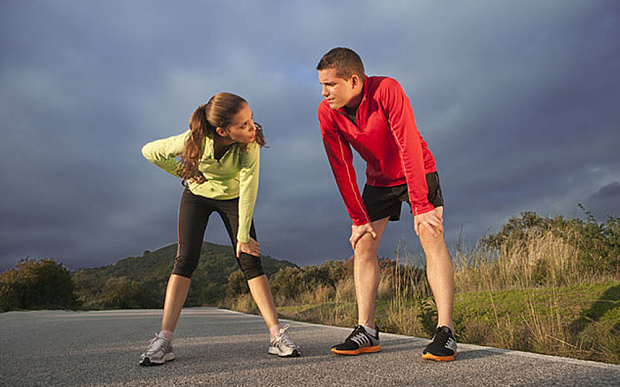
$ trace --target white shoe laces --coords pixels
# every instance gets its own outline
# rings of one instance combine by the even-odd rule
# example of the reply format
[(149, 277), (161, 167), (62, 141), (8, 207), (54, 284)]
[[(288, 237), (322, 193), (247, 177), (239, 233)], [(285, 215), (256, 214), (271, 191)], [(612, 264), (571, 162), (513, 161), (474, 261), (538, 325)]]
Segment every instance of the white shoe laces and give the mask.
[(155, 353), (161, 350), (163, 353), (163, 348), (167, 343), (169, 340), (164, 337), (162, 337), (158, 334), (156, 332), (155, 336), (150, 342), (147, 349), (147, 353)]
[(297, 345), (292, 341), (288, 335), (287, 331), (290, 327), (289, 323), (283, 327), (280, 330), (277, 336), (276, 335), (276, 340), (281, 342), (288, 347), (297, 348)]

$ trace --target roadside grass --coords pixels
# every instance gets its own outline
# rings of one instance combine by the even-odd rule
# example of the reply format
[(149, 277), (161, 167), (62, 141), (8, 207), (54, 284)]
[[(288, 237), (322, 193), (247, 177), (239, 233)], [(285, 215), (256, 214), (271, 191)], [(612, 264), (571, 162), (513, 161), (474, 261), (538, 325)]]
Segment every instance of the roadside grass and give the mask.
[[(456, 294), (454, 311), (455, 331), (459, 342), (611, 363), (620, 364), (620, 280), (599, 283), (574, 285), (560, 288), (540, 288), (468, 292)], [(431, 337), (436, 319), (436, 309), (432, 298), (417, 301), (411, 300), (392, 301), (381, 300), (377, 301), (377, 325), (386, 332), (423, 337)], [(326, 302), (318, 304), (305, 304), (277, 307), (279, 315), (283, 318), (352, 328), (356, 323), (356, 302)]]
[[(499, 233), (482, 239), (475, 248), (465, 251), (458, 247), (451, 254), (453, 259), (455, 292), (453, 313), (456, 337), (459, 342), (620, 364), (620, 218), (610, 218), (604, 223), (561, 218), (542, 218), (534, 213), (524, 213), (520, 218), (510, 219)], [(357, 321), (355, 287), (352, 277), (353, 259), (341, 262), (329, 261), (319, 267), (314, 266), (275, 273), (270, 279), (279, 314), (284, 318), (353, 328)], [(424, 262), (424, 257), (415, 258), (402, 242), (397, 248), (395, 260), (379, 259), (381, 276), (376, 301), (376, 322), (382, 331), (421, 337), (432, 337), (437, 319), (436, 308), (424, 269), (413, 266), (413, 262)], [(225, 305), (235, 308), (235, 302), (246, 311), (257, 311), (248, 295), (233, 296)]]
[(455, 297), (455, 328), (460, 340), (468, 343), (547, 354), (620, 364), (620, 299), (618, 295), (620, 287), (619, 281), (574, 285), (556, 288), (545, 287), (537, 288), (458, 293)]

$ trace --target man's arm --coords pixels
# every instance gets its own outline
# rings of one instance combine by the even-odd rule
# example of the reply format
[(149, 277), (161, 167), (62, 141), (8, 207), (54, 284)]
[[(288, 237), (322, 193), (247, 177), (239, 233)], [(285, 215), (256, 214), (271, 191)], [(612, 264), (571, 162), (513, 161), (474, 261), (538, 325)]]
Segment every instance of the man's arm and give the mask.
[(324, 145), (328, 159), (338, 187), (353, 224), (357, 226), (371, 222), (361, 198), (352, 161), (353, 157), (350, 145), (342, 136), (340, 132), (336, 129), (321, 108), (319, 108), (319, 121)]
[(319, 108), (319, 121), (325, 149), (338, 187), (348, 212), (353, 222), (350, 240), (351, 245), (354, 250), (358, 241), (367, 233), (371, 234), (373, 238), (377, 237), (360, 195), (355, 172), (352, 161), (353, 156), (350, 146), (337, 129), (333, 127), (332, 123), (328, 118), (326, 112)]
[(386, 78), (382, 90), (381, 100), (383, 108), (387, 115), (391, 130), (400, 151), (404, 172), (408, 187), (409, 198), (414, 216), (428, 212), (434, 209), (433, 205), (428, 202), (428, 189), (426, 181), (426, 172), (424, 155), (426, 144), (417, 129), (411, 104), (401, 87), (396, 81), (390, 78)]
[(399, 84), (394, 79), (386, 79), (387, 86), (383, 94), (384, 109), (387, 113), (392, 133), (399, 147), (408, 188), (409, 197), (414, 217), (414, 225), (415, 233), (419, 236), (422, 229), (428, 230), (434, 237), (443, 232), (443, 218), (441, 214), (428, 200), (428, 187), (426, 181), (426, 172), (424, 156), (425, 151), (430, 154), (425, 143), (417, 129), (411, 104), (409, 100)]

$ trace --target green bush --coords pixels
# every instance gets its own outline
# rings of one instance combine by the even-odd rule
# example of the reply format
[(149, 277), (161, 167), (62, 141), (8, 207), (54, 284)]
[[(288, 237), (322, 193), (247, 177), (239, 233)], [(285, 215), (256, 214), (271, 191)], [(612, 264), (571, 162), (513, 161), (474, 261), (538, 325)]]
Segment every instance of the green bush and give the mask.
[(243, 272), (239, 269), (235, 270), (229, 277), (227, 285), (226, 296), (232, 298), (240, 295), (249, 293), (249, 289), (246, 278)]
[(104, 309), (132, 309), (153, 307), (159, 305), (162, 301), (151, 299), (140, 281), (132, 281), (123, 275), (122, 277), (112, 277), (107, 280), (102, 289), (102, 299)]
[(296, 267), (284, 267), (270, 277), (270, 286), (275, 299), (280, 298), (289, 300), (293, 300), (304, 290), (305, 285), (302, 279), (303, 269)]
[(5, 311), (23, 309), (47, 309), (70, 308), (74, 307), (76, 302), (73, 292), (74, 288), (69, 271), (60, 264), (51, 259), (43, 259), (39, 261), (24, 260), (17, 264), (17, 268), (0, 274), (0, 310)]

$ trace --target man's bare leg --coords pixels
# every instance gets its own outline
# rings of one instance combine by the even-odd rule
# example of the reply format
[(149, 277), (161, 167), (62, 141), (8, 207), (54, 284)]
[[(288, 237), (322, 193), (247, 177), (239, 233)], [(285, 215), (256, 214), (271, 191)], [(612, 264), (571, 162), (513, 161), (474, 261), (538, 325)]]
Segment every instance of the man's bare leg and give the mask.
[(370, 328), (375, 328), (375, 302), (380, 276), (378, 264), (377, 249), (389, 218), (387, 217), (371, 223), (377, 235), (374, 239), (371, 234), (367, 233), (357, 242), (354, 255), (354, 280), (356, 292), (356, 297), (358, 309), (358, 324), (366, 326)]
[[(427, 266), (427, 277), (434, 297), (438, 312), (438, 319), (437, 326), (446, 326), (453, 330), (453, 321), (452, 317), (454, 290), (453, 267), (451, 258), (446, 246), (443, 232), (436, 232), (435, 235), (427, 228), (421, 227), (419, 233), (420, 240), (426, 256)], [(441, 217), (443, 214), (443, 207), (438, 207), (433, 211), (437, 211)]]
[(354, 280), (358, 310), (358, 324), (366, 327), (356, 327), (351, 335), (346, 339), (344, 343), (333, 346), (331, 352), (341, 355), (357, 355), (361, 353), (371, 353), (381, 351), (381, 347), (377, 333), (371, 333), (375, 328), (375, 302), (380, 275), (376, 251), (389, 218), (386, 218), (359, 226), (353, 226), (350, 241), (354, 251)]

